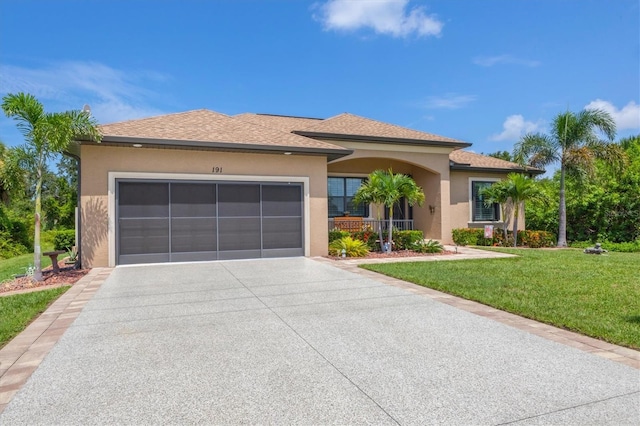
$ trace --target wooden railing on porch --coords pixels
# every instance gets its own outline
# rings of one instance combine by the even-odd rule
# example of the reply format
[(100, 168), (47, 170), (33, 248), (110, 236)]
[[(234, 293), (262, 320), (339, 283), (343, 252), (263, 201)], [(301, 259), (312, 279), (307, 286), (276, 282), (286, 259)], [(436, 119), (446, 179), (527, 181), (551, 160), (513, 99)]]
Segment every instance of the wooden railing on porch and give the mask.
[[(379, 222), (382, 226), (382, 230), (384, 231), (388, 229), (389, 220), (381, 220), (358, 217), (346, 216), (348, 217), (341, 217), (329, 218), (329, 230), (336, 229), (352, 232), (363, 231), (361, 230), (370, 229), (376, 232), (379, 228)], [(403, 230), (413, 230), (413, 220), (393, 219), (393, 225), (394, 229)]]

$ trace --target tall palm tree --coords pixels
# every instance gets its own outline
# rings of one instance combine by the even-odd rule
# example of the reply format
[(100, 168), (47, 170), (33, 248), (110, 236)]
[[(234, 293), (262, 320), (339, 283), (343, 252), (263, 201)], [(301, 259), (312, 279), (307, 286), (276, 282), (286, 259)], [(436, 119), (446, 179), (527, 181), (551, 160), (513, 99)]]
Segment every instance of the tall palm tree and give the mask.
[(48, 161), (57, 153), (63, 152), (73, 140), (82, 137), (97, 141), (101, 141), (101, 135), (97, 127), (97, 122), (87, 113), (83, 111), (69, 111), (58, 113), (48, 113), (44, 111), (44, 107), (33, 95), (22, 93), (5, 95), (1, 106), (6, 116), (17, 121), (17, 126), (25, 138), (25, 144), (17, 149), (19, 161), (24, 168), (33, 172), (35, 179), (35, 193), (34, 272), (33, 281), (42, 281), (40, 236), (41, 214), (42, 210), (41, 199), (43, 176)]
[[(616, 133), (616, 125), (610, 114), (602, 110), (584, 110), (578, 113), (569, 112), (561, 113), (554, 118), (549, 136), (539, 133), (526, 135), (515, 145), (514, 156), (518, 162), (536, 167), (542, 167), (555, 163), (560, 163), (560, 187), (558, 247), (566, 247), (566, 206), (565, 179), (567, 173), (587, 175), (593, 173), (596, 158), (600, 158), (610, 162), (621, 164), (624, 160), (624, 154), (619, 145), (612, 143)], [(598, 130), (605, 134), (609, 141), (603, 141), (598, 136)]]
[(392, 251), (393, 238), (392, 240), (393, 224), (393, 208), (402, 198), (406, 199), (408, 204), (412, 206), (415, 204), (422, 205), (425, 199), (424, 193), (421, 189), (410, 176), (402, 174), (394, 174), (390, 168), (388, 171), (380, 170), (376, 170), (369, 175), (369, 179), (359, 195), (360, 189), (355, 193), (354, 199), (359, 200), (373, 202), (381, 204), (389, 209), (388, 242), (388, 251)]

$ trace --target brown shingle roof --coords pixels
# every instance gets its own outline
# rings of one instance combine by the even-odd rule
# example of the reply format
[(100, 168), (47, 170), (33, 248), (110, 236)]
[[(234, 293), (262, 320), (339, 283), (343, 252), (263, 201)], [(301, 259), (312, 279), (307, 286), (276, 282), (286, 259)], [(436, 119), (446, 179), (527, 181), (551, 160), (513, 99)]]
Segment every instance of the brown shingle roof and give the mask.
[(319, 118), (313, 118), (277, 115), (265, 114), (244, 113), (234, 116), (235, 118), (242, 119), (257, 124), (277, 129), (288, 132), (291, 132), (295, 130), (300, 130), (324, 120)]
[(345, 148), (329, 143), (308, 138), (260, 125), (205, 109), (197, 110), (109, 124), (100, 126), (105, 142), (118, 136), (118, 139), (129, 138), (135, 139), (183, 141), (211, 142), (233, 144), (244, 144), (279, 147), (291, 147), (333, 150), (342, 150), (348, 153)]
[[(455, 150), (448, 155), (450, 159), (458, 169), (468, 168), (475, 169), (494, 169), (502, 171), (506, 170), (519, 171), (523, 171), (524, 169), (521, 165), (493, 157), (474, 153), (462, 150)], [(543, 170), (531, 167), (526, 167), (526, 170), (532, 173), (543, 173)]]
[(344, 113), (319, 122), (312, 122), (302, 129), (297, 129), (296, 133), (306, 135), (319, 134), (347, 135), (351, 136), (420, 141), (423, 142), (429, 142), (452, 143), (458, 145), (468, 146), (469, 144), (463, 142), (455, 139), (415, 130), (354, 115), (349, 113)]

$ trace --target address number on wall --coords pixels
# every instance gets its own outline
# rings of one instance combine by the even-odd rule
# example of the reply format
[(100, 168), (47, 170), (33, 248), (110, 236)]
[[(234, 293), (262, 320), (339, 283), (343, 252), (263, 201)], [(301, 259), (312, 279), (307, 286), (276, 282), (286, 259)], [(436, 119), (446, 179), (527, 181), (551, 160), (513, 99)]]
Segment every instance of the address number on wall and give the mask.
[(212, 173), (223, 173), (223, 168), (218, 166), (214, 166), (213, 168), (212, 166)]

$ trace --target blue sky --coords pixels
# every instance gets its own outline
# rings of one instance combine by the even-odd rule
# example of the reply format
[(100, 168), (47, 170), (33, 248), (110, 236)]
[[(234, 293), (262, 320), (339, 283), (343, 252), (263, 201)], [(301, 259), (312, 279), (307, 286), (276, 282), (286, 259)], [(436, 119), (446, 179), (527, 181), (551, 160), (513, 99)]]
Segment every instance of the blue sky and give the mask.
[[(50, 112), (79, 108), (88, 103), (100, 123), (203, 108), (229, 114), (252, 112), (317, 117), (329, 117), (346, 112), (471, 142), (474, 152), (511, 151), (514, 143), (526, 132), (547, 130), (553, 116), (568, 109), (576, 112), (588, 106), (607, 109), (617, 121), (619, 138), (640, 133), (640, 0), (457, 0), (207, 1), (5, 1), (0, 1), (0, 95), (24, 91), (36, 95)], [(11, 146), (23, 142), (12, 121), (0, 117), (0, 140)]]

